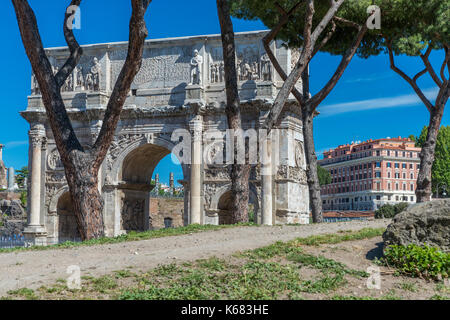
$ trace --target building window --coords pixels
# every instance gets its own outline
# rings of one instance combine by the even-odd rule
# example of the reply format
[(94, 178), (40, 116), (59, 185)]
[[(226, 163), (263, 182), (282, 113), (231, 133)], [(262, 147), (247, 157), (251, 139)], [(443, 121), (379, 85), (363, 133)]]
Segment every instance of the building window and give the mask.
[(390, 156), (390, 150), (387, 151), (387, 156)]
[(420, 164), (417, 164), (417, 170), (420, 170)]
[(393, 197), (389, 195), (388, 197), (388, 201), (391, 201), (392, 198)]
[(399, 163), (395, 163), (395, 168), (399, 168)]
[(376, 152), (376, 156), (380, 156), (380, 151), (378, 149)]
[(376, 200), (381, 200), (381, 196), (377, 195), (376, 198)]
[(414, 184), (410, 184), (410, 191), (414, 191)]
[(406, 173), (403, 173), (403, 179), (406, 179)]
[(381, 178), (381, 172), (377, 171), (376, 173), (375, 171), (375, 177), (377, 178)]
[(411, 196), (410, 198), (411, 202), (414, 202), (414, 196)]
[(410, 179), (414, 179), (414, 173), (411, 173), (410, 175)]
[(398, 151), (395, 151), (395, 157), (398, 157)]
[(400, 173), (395, 173), (395, 178), (398, 179), (400, 178)]
[(376, 167), (379, 168), (381, 167), (381, 163), (380, 162), (376, 162)]
[(402, 166), (403, 169), (406, 169), (407, 168), (407, 164), (405, 163), (403, 163)]
[(389, 161), (387, 164), (387, 168), (391, 168), (391, 163)]
[(396, 190), (399, 190), (399, 185), (400, 184), (396, 183)]
[(391, 178), (391, 172), (388, 172), (387, 177), (390, 178)]
[(413, 169), (413, 164), (410, 164), (409, 167), (409, 169)]
[(403, 190), (406, 191), (407, 190), (406, 185), (407, 184), (403, 184)]
[(392, 184), (388, 183), (388, 190), (391, 190), (391, 185)]

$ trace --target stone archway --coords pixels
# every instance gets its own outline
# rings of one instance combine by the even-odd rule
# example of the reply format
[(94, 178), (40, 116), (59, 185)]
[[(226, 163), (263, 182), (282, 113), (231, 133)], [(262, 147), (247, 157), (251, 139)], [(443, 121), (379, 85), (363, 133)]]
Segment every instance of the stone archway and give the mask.
[[(219, 190), (215, 196), (212, 202), (212, 206), (217, 209), (218, 215), (218, 225), (231, 224), (231, 218), (230, 211), (232, 198), (231, 195), (230, 185), (228, 185)], [(256, 194), (254, 186), (250, 183), (249, 194), (249, 210), (248, 208), (249, 218), (250, 222), (258, 222), (259, 207), (259, 203), (258, 198)]]
[(58, 242), (71, 241), (77, 241), (82, 240), (78, 229), (76, 217), (74, 213), (72, 201), (69, 191), (60, 196), (57, 203), (58, 227)]
[[(155, 187), (152, 184), (152, 178), (154, 170), (161, 160), (171, 153), (172, 146), (165, 141), (158, 141), (160, 140), (151, 141), (155, 143), (141, 143), (126, 154), (123, 158), (122, 165), (118, 173), (118, 193), (120, 213), (120, 228), (121, 232), (136, 231), (145, 231), (153, 228), (151, 223), (150, 208), (150, 191)], [(179, 220), (183, 220), (182, 216)]]

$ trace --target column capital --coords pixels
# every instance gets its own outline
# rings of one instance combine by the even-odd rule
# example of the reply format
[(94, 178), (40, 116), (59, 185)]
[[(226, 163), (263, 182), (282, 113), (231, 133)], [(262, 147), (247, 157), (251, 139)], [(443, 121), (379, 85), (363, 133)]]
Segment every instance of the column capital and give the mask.
[(47, 148), (46, 147), (46, 137), (36, 133), (30, 132), (29, 137), (30, 135), (30, 140), (33, 148), (39, 147), (43, 149)]
[(32, 124), (29, 133), (30, 140), (33, 147), (38, 147), (45, 148), (46, 142), (46, 134), (44, 125), (40, 124)]
[(203, 127), (203, 116), (199, 115), (198, 115), (194, 117), (189, 121), (189, 128), (193, 136), (192, 142), (193, 141), (198, 141), (202, 139)]

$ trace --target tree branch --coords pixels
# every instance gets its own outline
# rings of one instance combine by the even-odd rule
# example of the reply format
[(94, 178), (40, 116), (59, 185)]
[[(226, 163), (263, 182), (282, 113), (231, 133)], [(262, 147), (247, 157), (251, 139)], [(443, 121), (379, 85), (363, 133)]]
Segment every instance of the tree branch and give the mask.
[(343, 4), (344, 0), (332, 0), (330, 8), (314, 31), (311, 37), (312, 46), (314, 47), (317, 40), (332, 18), (333, 18), (340, 7)]
[(394, 55), (392, 47), (392, 41), (386, 39), (386, 44), (388, 48), (391, 68), (393, 70), (397, 73), (405, 80), (410, 84), (413, 89), (425, 105), (430, 113), (432, 113), (433, 106), (430, 101), (429, 101), (415, 82), (404, 72), (398, 68), (395, 64)]
[(65, 164), (70, 163), (69, 154), (72, 150), (76, 150), (83, 151), (83, 148), (79, 142), (74, 131), (61, 96), (60, 89), (54, 77), (52, 67), (49, 61), (43, 46), (34, 12), (26, 0), (12, 0), (14, 6), (22, 40), (26, 52), (39, 85), (48, 120), (50, 124), (59, 151), (62, 159)]
[(432, 50), (432, 46), (433, 45), (429, 44), (427, 50), (425, 54), (420, 54), (420, 56), (430, 75), (437, 85), (440, 87), (442, 86), (442, 82), (437, 75), (434, 70), (429, 61), (429, 56)]
[(331, 38), (335, 32), (336, 30), (336, 24), (333, 19), (331, 22), (332, 23), (332, 27), (331, 29), (324, 38), (318, 46), (316, 46), (312, 54), (312, 58), (322, 49)]
[(271, 109), (262, 127), (265, 129), (270, 130), (278, 119), (289, 96), (299, 79), (311, 60), (313, 50), (315, 46), (315, 43), (322, 32), (328, 24), (344, 1), (342, 0), (332, 1), (330, 8), (314, 31), (312, 33), (312, 28), (314, 12), (314, 0), (309, 0), (308, 3), (305, 18), (303, 41), (303, 48), (301, 52), (300, 58), (290, 74), (285, 81), (277, 96)]
[(145, 15), (151, 0), (131, 0), (132, 4), (132, 15), (130, 20), (129, 33), (129, 41), (127, 58), (117, 80), (108, 103), (103, 122), (99, 135), (93, 147), (94, 157), (94, 167), (99, 167), (106, 156), (109, 147), (114, 137), (115, 130), (119, 121), (121, 112), (132, 84), (136, 75), (139, 71), (142, 64), (142, 59), (145, 41), (148, 35), (148, 31), (145, 22)]
[(81, 57), (83, 53), (83, 51), (76, 39), (73, 32), (73, 28), (68, 27), (68, 22), (72, 15), (68, 10), (71, 6), (75, 6), (79, 7), (82, 0), (72, 0), (66, 11), (65, 16), (63, 30), (65, 39), (70, 51), (70, 56), (62, 67), (58, 72), (55, 77), (56, 82), (60, 88), (71, 74), (78, 64)]
[(326, 98), (336, 85), (339, 80), (348, 66), (355, 54), (362, 40), (368, 29), (367, 25), (365, 23), (363, 26), (359, 26), (359, 31), (354, 40), (351, 47), (347, 51), (343, 56), (339, 65), (336, 71), (327, 84), (316, 94), (312, 97), (309, 103), (312, 109), (311, 111), (316, 109), (319, 104)]
[[(270, 47), (270, 43), (274, 40), (284, 25), (288, 22), (289, 18), (302, 3), (304, 1), (299, 1), (289, 12), (285, 12), (285, 9), (282, 10), (284, 13), (279, 22), (263, 39), (263, 45), (267, 53), (269, 58), (275, 69), (284, 82), (288, 77), (279, 63)], [(302, 104), (303, 96), (298, 90), (294, 87), (292, 91), (293, 94), (300, 104)]]
[(427, 68), (425, 68), (425, 69), (416, 74), (412, 80), (413, 80), (413, 82), (417, 84), (417, 80), (422, 76), (428, 72)]
[(440, 70), (440, 73), (442, 80), (444, 83), (449, 82), (450, 78), (448, 79), (446, 79), (445, 74), (445, 67), (447, 66), (450, 74), (450, 50), (448, 46), (444, 46), (445, 56), (445, 58)]

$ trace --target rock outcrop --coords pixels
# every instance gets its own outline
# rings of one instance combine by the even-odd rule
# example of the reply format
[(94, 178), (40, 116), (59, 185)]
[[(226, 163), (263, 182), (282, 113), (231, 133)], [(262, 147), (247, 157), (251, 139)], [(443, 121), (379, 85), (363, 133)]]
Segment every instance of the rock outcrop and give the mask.
[(5, 215), (9, 218), (14, 219), (21, 219), (26, 215), (21, 203), (19, 200), (0, 200), (0, 214)]
[(383, 235), (385, 246), (393, 244), (406, 245), (410, 244), (435, 246), (446, 252), (450, 252), (450, 200), (438, 200), (416, 204), (411, 206), (407, 209), (396, 216)]

